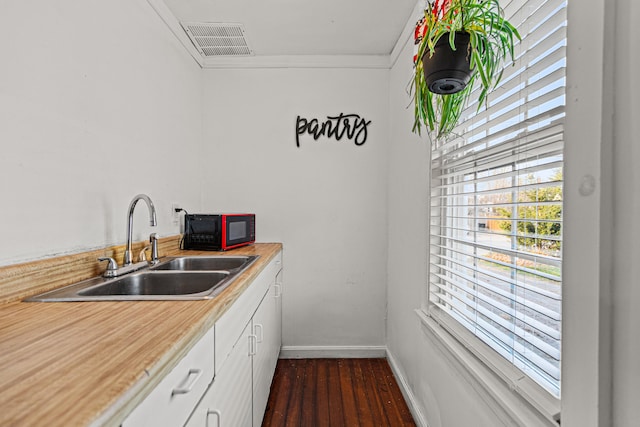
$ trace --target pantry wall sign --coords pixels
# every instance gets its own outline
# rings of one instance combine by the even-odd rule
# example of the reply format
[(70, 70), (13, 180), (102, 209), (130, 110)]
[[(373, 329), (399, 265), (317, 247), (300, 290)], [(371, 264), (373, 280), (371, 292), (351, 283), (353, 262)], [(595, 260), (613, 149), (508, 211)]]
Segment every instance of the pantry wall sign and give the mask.
[(361, 146), (366, 143), (368, 132), (368, 127), (371, 123), (371, 120), (367, 120), (363, 117), (357, 114), (349, 114), (342, 113), (322, 119), (314, 118), (310, 119), (298, 116), (296, 120), (296, 146), (301, 147), (302, 136), (307, 135), (317, 141), (321, 139), (324, 141), (332, 139), (339, 141), (343, 140), (352, 142), (357, 146)]

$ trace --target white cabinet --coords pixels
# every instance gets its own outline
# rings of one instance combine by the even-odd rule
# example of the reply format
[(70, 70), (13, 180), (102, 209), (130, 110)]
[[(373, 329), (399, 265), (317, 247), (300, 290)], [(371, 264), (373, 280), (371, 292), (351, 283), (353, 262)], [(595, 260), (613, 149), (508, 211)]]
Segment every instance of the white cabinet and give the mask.
[(269, 264), (258, 276), (247, 289), (243, 292), (233, 304), (215, 323), (216, 334), (215, 341), (215, 363), (217, 372), (223, 368), (230, 353), (238, 338), (245, 327), (251, 320), (257, 308), (263, 299), (275, 277), (276, 273), (274, 270), (276, 260), (272, 260)]
[(281, 277), (281, 253), (262, 272), (251, 285), (216, 323), (216, 374), (213, 382), (186, 425), (186, 427), (259, 427), (262, 422), (281, 345), (281, 303), (282, 287), (278, 278)]
[(194, 346), (172, 370), (134, 410), (123, 423), (121, 427), (160, 427), (164, 426), (171, 427), (183, 425), (186, 420), (214, 377), (214, 330), (212, 327)]
[(270, 388), (276, 366), (281, 344), (281, 294), (279, 286), (273, 282), (253, 318), (253, 328), (256, 344), (255, 353), (253, 357), (253, 426), (261, 426), (270, 391)]
[(222, 426), (245, 427), (252, 427), (252, 373), (250, 349), (253, 348), (253, 338), (250, 334), (250, 326), (248, 323), (228, 355), (224, 368), (217, 373), (213, 382), (198, 405), (185, 427), (218, 427)]
[(157, 427), (260, 427), (263, 418), (281, 345), (281, 304), (282, 286), (281, 281), (282, 259), (281, 251), (265, 268), (193, 348), (136, 409), (126, 419), (122, 427), (152, 426)]

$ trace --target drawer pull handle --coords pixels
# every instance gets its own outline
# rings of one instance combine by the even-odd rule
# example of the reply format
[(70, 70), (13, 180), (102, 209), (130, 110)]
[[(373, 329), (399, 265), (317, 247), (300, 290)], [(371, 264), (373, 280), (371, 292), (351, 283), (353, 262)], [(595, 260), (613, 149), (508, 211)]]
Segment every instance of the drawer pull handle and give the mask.
[(221, 424), (221, 413), (217, 410), (213, 409), (208, 409), (206, 416), (206, 427), (211, 427), (209, 423), (209, 416), (212, 415), (216, 415), (217, 421), (217, 427), (219, 427)]
[(257, 336), (253, 334), (252, 334), (248, 336), (249, 342), (249, 356), (254, 356), (256, 355), (257, 347)]
[[(254, 326), (254, 330), (256, 337), (256, 343), (262, 343), (263, 341), (263, 325), (261, 324), (255, 324)], [(258, 330), (260, 331), (258, 336)]]
[[(190, 392), (193, 388), (195, 384), (202, 374), (202, 369), (190, 369), (187, 376), (183, 382), (184, 386), (176, 388), (172, 390), (172, 396), (178, 394), (185, 394)], [(190, 382), (190, 378), (192, 378)]]

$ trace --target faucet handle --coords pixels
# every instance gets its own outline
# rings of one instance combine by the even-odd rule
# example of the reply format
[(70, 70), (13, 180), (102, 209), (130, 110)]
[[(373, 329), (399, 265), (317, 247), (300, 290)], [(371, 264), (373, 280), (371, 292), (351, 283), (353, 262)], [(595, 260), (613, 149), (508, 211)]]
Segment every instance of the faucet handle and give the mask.
[(147, 262), (146, 251), (150, 249), (150, 246), (148, 245), (141, 249), (141, 250), (138, 257), (138, 261), (141, 262)]
[(117, 263), (113, 258), (109, 257), (100, 257), (99, 256), (98, 261), (108, 261), (108, 265), (106, 270), (104, 274), (104, 277), (114, 277), (117, 273), (118, 267)]

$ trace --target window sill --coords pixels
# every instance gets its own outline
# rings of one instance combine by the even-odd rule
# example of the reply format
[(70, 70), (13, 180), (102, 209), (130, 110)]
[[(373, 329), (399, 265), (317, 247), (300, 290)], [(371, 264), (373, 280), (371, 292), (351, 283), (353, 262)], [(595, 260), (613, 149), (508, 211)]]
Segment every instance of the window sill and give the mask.
[(479, 349), (471, 346), (470, 341), (478, 339), (461, 326), (452, 325), (439, 318), (437, 310), (426, 311), (417, 308), (416, 313), (420, 319), (425, 333), (441, 345), (440, 349), (443, 354), (471, 385), (489, 406), (508, 425), (539, 426), (559, 426), (560, 412), (560, 401), (534, 382), (489, 348)]

